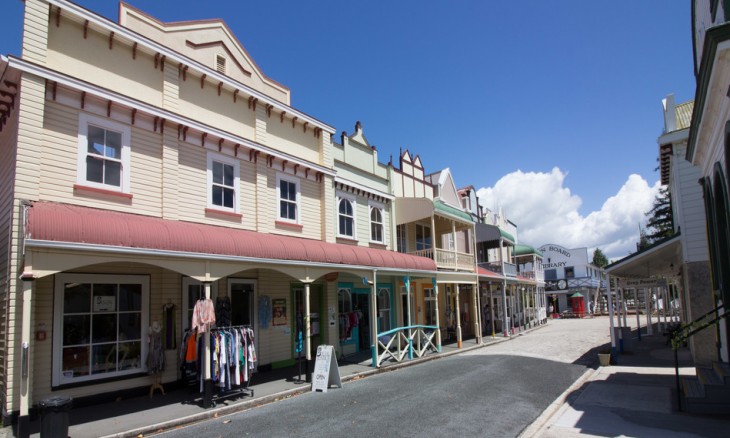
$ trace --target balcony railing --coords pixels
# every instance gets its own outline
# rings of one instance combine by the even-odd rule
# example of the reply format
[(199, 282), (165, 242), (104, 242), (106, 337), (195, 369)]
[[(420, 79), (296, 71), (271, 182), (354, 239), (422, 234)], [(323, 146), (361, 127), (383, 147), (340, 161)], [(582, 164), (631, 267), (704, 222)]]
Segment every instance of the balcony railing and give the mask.
[[(504, 276), (509, 277), (516, 277), (517, 273), (517, 265), (509, 263), (493, 262), (484, 262), (479, 264), (479, 266)], [(504, 264), (504, 272), (502, 267)]]
[(521, 271), (523, 272), (519, 272), (519, 275), (529, 279), (535, 281), (541, 282), (544, 281), (544, 271)]
[[(474, 272), (474, 264), (475, 260), (473, 254), (462, 253), (438, 248), (432, 248), (430, 249), (420, 250), (410, 253), (415, 255), (432, 259), (436, 261), (437, 268), (448, 269), (456, 269), (458, 270)], [(434, 250), (436, 256), (434, 259)]]

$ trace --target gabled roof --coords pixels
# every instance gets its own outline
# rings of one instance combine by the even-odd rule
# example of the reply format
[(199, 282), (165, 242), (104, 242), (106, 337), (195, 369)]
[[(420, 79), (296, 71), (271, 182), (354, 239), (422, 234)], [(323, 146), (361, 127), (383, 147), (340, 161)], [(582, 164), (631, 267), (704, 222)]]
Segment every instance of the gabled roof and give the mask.
[(426, 271), (436, 271), (435, 262), (431, 259), (397, 252), (364, 247), (324, 242), (317, 240), (269, 234), (196, 223), (169, 220), (153, 217), (50, 202), (35, 202), (29, 207), (26, 246), (70, 246), (76, 249), (125, 251), (136, 250), (141, 253), (151, 252), (163, 256), (195, 256), (203, 259), (224, 256), (244, 261), (267, 263), (300, 262), (314, 265), (383, 268), (391, 270)]

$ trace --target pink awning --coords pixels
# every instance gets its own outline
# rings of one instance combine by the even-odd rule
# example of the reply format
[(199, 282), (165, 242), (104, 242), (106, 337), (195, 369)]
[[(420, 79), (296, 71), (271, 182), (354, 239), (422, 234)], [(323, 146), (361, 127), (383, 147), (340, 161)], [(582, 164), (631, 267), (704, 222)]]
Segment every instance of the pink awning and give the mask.
[(494, 272), (490, 270), (486, 269), (482, 267), (477, 267), (477, 273), (478, 273), (480, 277), (488, 277), (498, 279), (503, 279), (503, 277), (497, 273)]
[(271, 260), (281, 260), (413, 270), (436, 271), (436, 264), (431, 259), (392, 251), (318, 241), (309, 239), (277, 235), (203, 224), (169, 220), (153, 217), (50, 202), (34, 202), (29, 210), (27, 231), (29, 239), (35, 240), (171, 251), (204, 254), (257, 258)]

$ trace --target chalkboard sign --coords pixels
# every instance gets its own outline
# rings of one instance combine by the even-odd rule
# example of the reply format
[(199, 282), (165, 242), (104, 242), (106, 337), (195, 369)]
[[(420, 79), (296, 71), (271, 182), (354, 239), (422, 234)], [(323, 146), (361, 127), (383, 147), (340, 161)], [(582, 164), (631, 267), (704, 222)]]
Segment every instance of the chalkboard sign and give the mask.
[(317, 392), (327, 392), (330, 385), (335, 385), (340, 388), (342, 387), (337, 360), (334, 354), (334, 348), (330, 345), (319, 345), (317, 350), (314, 373), (312, 379), (312, 391)]

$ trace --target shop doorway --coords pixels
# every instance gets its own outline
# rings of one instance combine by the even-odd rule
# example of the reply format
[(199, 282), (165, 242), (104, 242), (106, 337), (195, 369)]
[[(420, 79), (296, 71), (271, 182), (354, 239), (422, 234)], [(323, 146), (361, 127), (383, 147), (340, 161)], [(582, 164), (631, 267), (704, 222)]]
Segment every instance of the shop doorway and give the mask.
[[(310, 285), (310, 320), (311, 348), (310, 353), (313, 358), (318, 346), (325, 343), (324, 335), (321, 324), (321, 316), (323, 313), (323, 290), (322, 285), (316, 284)], [(294, 304), (294, 310), (291, 317), (292, 337), (292, 343), (294, 350), (294, 355), (297, 355), (296, 348), (301, 341), (301, 355), (306, 356), (304, 349), (305, 340), (306, 332), (305, 334), (304, 317), (305, 301), (304, 287), (301, 285), (296, 285), (292, 287), (292, 301)]]
[(369, 293), (371, 292), (367, 289), (355, 289), (354, 298), (354, 309), (358, 318), (358, 323), (354, 330), (355, 331), (354, 336), (357, 346), (356, 352), (366, 351), (370, 351), (371, 342), (370, 341), (370, 324), (371, 318)]

